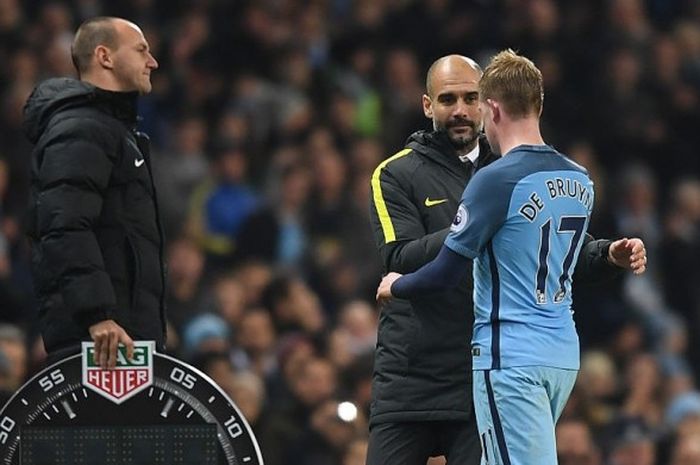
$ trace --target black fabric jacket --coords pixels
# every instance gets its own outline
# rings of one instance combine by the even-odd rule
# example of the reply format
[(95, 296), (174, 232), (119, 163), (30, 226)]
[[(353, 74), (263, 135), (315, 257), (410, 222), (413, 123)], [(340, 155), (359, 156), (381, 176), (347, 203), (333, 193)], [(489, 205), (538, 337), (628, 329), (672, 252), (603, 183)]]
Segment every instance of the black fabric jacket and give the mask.
[[(467, 281), (451, 291), (413, 300), (393, 299), (381, 310), (373, 378), (370, 423), (433, 420), (467, 420), (472, 413), (471, 363), (470, 344), (473, 326), (472, 275), (469, 271)], [(381, 163), (374, 172), (372, 182), (371, 222), (385, 272), (395, 271), (404, 274), (415, 270), (435, 257), (442, 246), (457, 209), (464, 189), (472, 174), (471, 165), (461, 162), (444, 132), (419, 131), (409, 138), (405, 149)], [(589, 235), (585, 240), (573, 278), (594, 281), (618, 274), (616, 268), (608, 264), (606, 258), (610, 242), (605, 240), (594, 241)], [(496, 159), (484, 137), (479, 140), (480, 153), (475, 170), (487, 165)]]
[(32, 93), (25, 107), (25, 132), (33, 144), (32, 179), (28, 224), (36, 289), (40, 304), (40, 324), (45, 346), (49, 353), (78, 347), (80, 340), (90, 340), (88, 327), (97, 322), (113, 318), (134, 339), (155, 340), (159, 350), (164, 349), (165, 331), (163, 237), (152, 176), (147, 137), (135, 131), (137, 93), (109, 92), (74, 79), (58, 78), (42, 82)]

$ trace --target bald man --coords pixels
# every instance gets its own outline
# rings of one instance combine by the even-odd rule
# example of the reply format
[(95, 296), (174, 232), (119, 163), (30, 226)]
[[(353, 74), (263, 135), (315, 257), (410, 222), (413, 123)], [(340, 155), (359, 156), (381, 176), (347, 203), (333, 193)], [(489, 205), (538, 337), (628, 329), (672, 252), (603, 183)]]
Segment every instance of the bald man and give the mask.
[[(475, 465), (480, 462), (482, 438), (478, 435), (472, 400), (471, 336), (473, 327), (472, 274), (469, 269), (468, 278), (450, 290), (411, 300), (394, 299), (386, 303), (381, 312), (373, 378), (368, 465), (424, 465), (429, 457), (444, 455), (450, 465)], [(464, 56), (450, 55), (436, 60), (428, 70), (422, 103), (425, 116), (432, 121), (432, 131), (418, 131), (410, 136), (404, 149), (382, 162), (374, 172), (371, 182), (372, 193), (371, 220), (385, 272), (411, 273), (435, 258), (442, 247), (458, 208), (461, 196), (473, 173), (497, 159), (482, 134), (482, 117), (479, 111), (478, 85), (482, 72), (477, 62)], [(584, 279), (597, 280), (603, 275), (615, 276), (617, 266), (630, 269), (644, 251), (641, 241), (595, 241), (587, 237), (575, 272)]]
[(99, 17), (85, 21), (77, 31), (72, 46), (72, 59), (80, 79), (56, 78), (41, 82), (30, 96), (25, 107), (25, 130), (34, 145), (29, 233), (32, 247), (34, 277), (40, 305), (40, 327), (50, 362), (79, 351), (81, 341), (94, 340), (98, 361), (103, 368), (115, 367), (118, 343), (126, 346), (128, 357), (133, 353), (133, 339), (154, 340), (162, 351), (165, 339), (163, 237), (159, 219), (146, 135), (136, 132), (138, 96), (151, 91), (150, 74), (158, 65), (140, 28), (129, 21), (111, 17)]

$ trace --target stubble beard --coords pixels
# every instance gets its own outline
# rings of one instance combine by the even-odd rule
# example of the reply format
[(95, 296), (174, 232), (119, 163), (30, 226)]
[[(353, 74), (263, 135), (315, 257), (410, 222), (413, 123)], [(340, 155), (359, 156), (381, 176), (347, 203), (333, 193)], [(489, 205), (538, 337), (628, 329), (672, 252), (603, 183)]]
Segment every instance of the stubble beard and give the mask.
[[(466, 122), (466, 124), (471, 128), (471, 135), (466, 135), (454, 134), (450, 129), (458, 124), (452, 124), (440, 125), (434, 120), (434, 130), (444, 132), (454, 149), (461, 155), (473, 149), (476, 141), (478, 140), (479, 132), (473, 122)], [(465, 122), (459, 122), (464, 124)]]
[(464, 135), (460, 135), (452, 136), (449, 131), (447, 131), (448, 137), (451, 143), (455, 149), (459, 152), (473, 147), (473, 143), (478, 139), (478, 133), (472, 129), (472, 133), (470, 136)]
[(457, 152), (461, 155), (473, 149), (476, 141), (479, 137), (479, 131), (477, 131), (475, 126), (472, 122), (470, 125), (471, 131), (471, 135), (461, 134), (453, 134), (449, 127), (444, 127), (440, 129), (447, 134), (447, 138)]

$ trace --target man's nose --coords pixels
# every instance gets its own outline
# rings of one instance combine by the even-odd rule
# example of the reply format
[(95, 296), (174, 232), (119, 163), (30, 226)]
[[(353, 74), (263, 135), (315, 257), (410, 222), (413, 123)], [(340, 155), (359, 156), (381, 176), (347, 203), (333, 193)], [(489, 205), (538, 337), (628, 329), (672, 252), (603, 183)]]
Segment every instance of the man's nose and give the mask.
[(472, 115), (471, 106), (463, 100), (459, 99), (457, 103), (456, 108), (455, 106), (454, 116), (458, 116), (464, 118), (466, 118)]
[(159, 65), (157, 61), (152, 54), (149, 53), (149, 60), (147, 63), (147, 67), (151, 68), (152, 69), (156, 69), (160, 66)]

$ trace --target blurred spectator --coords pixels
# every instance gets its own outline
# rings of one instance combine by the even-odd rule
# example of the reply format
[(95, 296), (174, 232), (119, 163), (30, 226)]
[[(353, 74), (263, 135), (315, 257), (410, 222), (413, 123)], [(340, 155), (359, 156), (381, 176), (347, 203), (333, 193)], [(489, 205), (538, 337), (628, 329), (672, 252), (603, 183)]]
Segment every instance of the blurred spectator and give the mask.
[(209, 165), (204, 149), (207, 142), (207, 126), (204, 118), (196, 115), (189, 115), (182, 118), (174, 124), (175, 137), (171, 146), (164, 152), (156, 152), (153, 157), (157, 172), (156, 183), (159, 195), (159, 204), (162, 215), (165, 231), (168, 237), (178, 237), (182, 232), (186, 216), (186, 211), (183, 207), (187, 205), (195, 188), (204, 181), (209, 172)]
[(252, 425), (257, 425), (265, 402), (265, 391), (264, 384), (259, 376), (251, 372), (241, 371), (232, 376), (230, 382), (225, 388), (241, 411), (244, 418)]
[(182, 332), (182, 351), (187, 360), (191, 360), (201, 353), (213, 351), (230, 351), (230, 331), (224, 320), (218, 316), (213, 314), (205, 313), (195, 317), (184, 326)]
[[(671, 193), (671, 204), (666, 220), (666, 235), (660, 247), (660, 265), (663, 271), (662, 276), (665, 296), (672, 308), (676, 309), (684, 318), (688, 325), (690, 334), (697, 333), (700, 329), (700, 273), (692, 260), (700, 255), (700, 181), (696, 178), (689, 178), (674, 184)], [(700, 376), (700, 344), (690, 344), (688, 348), (690, 357), (695, 368), (695, 375)]]
[(608, 443), (607, 463), (610, 465), (654, 465), (656, 458), (656, 448), (652, 434), (649, 428), (642, 420), (632, 417), (619, 417), (610, 427), (607, 441)]
[(646, 354), (639, 354), (629, 361), (625, 375), (626, 392), (621, 411), (625, 416), (641, 418), (647, 426), (657, 428), (661, 425), (662, 417), (662, 400), (661, 379), (659, 367), (653, 356)]
[(616, 369), (614, 363), (606, 353), (598, 351), (589, 351), (582, 354), (581, 366), (577, 383), (566, 411), (575, 410), (590, 426), (597, 433), (612, 420), (615, 413), (615, 402), (619, 389)]
[(369, 353), (373, 351), (376, 343), (377, 333), (377, 318), (373, 309), (366, 301), (356, 300), (345, 305), (340, 311), (338, 321), (338, 331), (344, 331), (348, 336), (348, 348), (351, 354), (358, 355)]
[[(331, 398), (335, 392), (337, 387), (337, 374), (336, 370), (328, 360), (321, 358), (312, 358), (302, 365), (292, 382), (292, 389), (298, 401), (301, 408), (297, 410), (297, 419), (304, 420), (310, 411), (307, 409), (312, 409), (320, 405)], [(302, 420), (299, 424), (305, 424)]]
[(262, 302), (265, 308), (269, 309), (272, 315), (278, 332), (302, 331), (312, 335), (323, 329), (324, 318), (318, 297), (300, 277), (287, 274), (280, 274), (271, 281), (265, 289)]
[(250, 307), (262, 304), (263, 293), (273, 278), (273, 271), (270, 265), (258, 260), (247, 260), (236, 267), (233, 272), (235, 277), (241, 284), (244, 291), (244, 307)]
[(558, 423), (556, 428), (557, 454), (559, 465), (602, 465), (600, 453), (594, 442), (590, 429), (585, 421), (572, 418), (562, 418)]
[(677, 25), (675, 30), (676, 38), (679, 44), (684, 63), (683, 70), (684, 74), (691, 82), (696, 85), (700, 82), (700, 28), (696, 22), (692, 21), (680, 21)]
[(168, 283), (166, 299), (168, 311), (168, 319), (173, 325), (178, 333), (182, 332), (183, 325), (194, 316), (201, 306), (204, 291), (203, 287), (204, 257), (201, 251), (193, 241), (184, 238), (171, 242), (168, 252)]
[(700, 463), (700, 432), (692, 435), (678, 437), (673, 449), (671, 461), (668, 463), (671, 465), (694, 465)]
[(279, 140), (291, 139), (309, 127), (311, 117), (311, 110), (309, 101), (306, 95), (296, 89), (276, 85), (260, 76), (249, 74), (244, 74), (237, 79), (232, 88), (232, 97), (228, 104), (228, 109), (242, 114), (249, 121), (251, 141), (255, 147), (267, 147), (272, 141)]
[(192, 363), (207, 375), (218, 385), (222, 387), (226, 386), (235, 375), (233, 366), (231, 362), (229, 352), (220, 350), (206, 351), (201, 351), (192, 359)]
[(224, 318), (231, 328), (237, 328), (246, 308), (245, 291), (241, 282), (231, 273), (227, 273), (215, 278), (210, 295), (205, 301), (204, 308), (215, 310), (217, 314)]
[(308, 200), (310, 185), (310, 177), (307, 169), (299, 165), (291, 165), (283, 168), (279, 181), (279, 192), (272, 198), (268, 199), (266, 206), (253, 213), (246, 220), (237, 236), (236, 258), (240, 260), (252, 257), (282, 266), (297, 267), (301, 265), (307, 251), (309, 240), (304, 221), (305, 207)]
[(309, 148), (311, 152), (312, 175), (314, 188), (310, 200), (309, 219), (310, 231), (316, 241), (322, 243), (329, 241), (342, 233), (343, 220), (347, 207), (347, 198), (348, 168), (345, 161), (335, 146), (330, 133), (325, 131), (315, 131), (309, 139)]
[(384, 98), (383, 115), (386, 127), (383, 132), (384, 142), (390, 152), (403, 146), (406, 134), (410, 134), (416, 130), (425, 127), (425, 118), (421, 111), (420, 100), (424, 90), (424, 84), (421, 78), (422, 74), (414, 54), (406, 49), (396, 49), (389, 52), (385, 60), (384, 75), (385, 79), (383, 93)]
[(696, 391), (681, 394), (671, 400), (665, 414), (665, 423), (669, 431), (673, 431), (682, 436), (692, 433), (700, 433), (700, 393)]
[(208, 266), (215, 269), (220, 268), (229, 262), (235, 250), (235, 237), (246, 220), (255, 210), (259, 203), (257, 195), (246, 183), (247, 155), (240, 143), (231, 140), (222, 142), (215, 148), (214, 177), (198, 187), (193, 194), (192, 205), (188, 222), (188, 231), (194, 237), (207, 253)]
[(267, 380), (268, 390), (271, 399), (274, 398), (276, 402), (276, 410), (284, 412), (291, 410), (296, 401), (292, 392), (292, 387), (300, 372), (307, 363), (315, 358), (317, 352), (310, 338), (299, 333), (293, 333), (279, 338), (277, 346), (277, 356), (278, 358), (277, 369)]
[(12, 378), (10, 362), (6, 355), (0, 349), (0, 405), (4, 405), (12, 396), (16, 390), (13, 379)]
[(24, 332), (19, 328), (13, 325), (5, 324), (0, 324), (0, 352), (4, 358), (5, 370), (6, 374), (3, 383), (4, 389), (11, 391), (15, 391), (26, 381), (27, 372), (28, 357)]
[(233, 357), (234, 366), (239, 370), (248, 370), (263, 378), (272, 373), (276, 368), (276, 357), (275, 350), (276, 336), (271, 316), (266, 309), (250, 309), (243, 315), (236, 329), (236, 344), (238, 349), (234, 352)]
[(654, 336), (658, 343), (656, 350), (658, 354), (658, 359), (664, 380), (663, 387), (665, 400), (667, 400), (693, 389), (695, 383), (691, 366), (685, 357), (689, 344), (687, 328), (682, 319), (675, 315), (670, 314), (659, 321), (659, 331)]
[(610, 23), (613, 29), (611, 31), (615, 42), (643, 49), (651, 37), (651, 31), (646, 14), (646, 6), (642, 0), (612, 0), (609, 4)]
[(341, 403), (335, 400), (327, 400), (316, 406), (311, 415), (309, 427), (296, 445), (293, 451), (294, 458), (293, 462), (302, 465), (342, 465), (343, 458), (345, 450), (350, 441), (366, 429), (367, 425), (363, 417), (359, 415), (355, 406), (347, 402)]
[(373, 365), (374, 361), (373, 353), (367, 353), (354, 358), (349, 365), (343, 367), (340, 373), (340, 378), (341, 384), (338, 392), (343, 395), (353, 402), (362, 413), (367, 417), (369, 416), (371, 400), (371, 392)]

